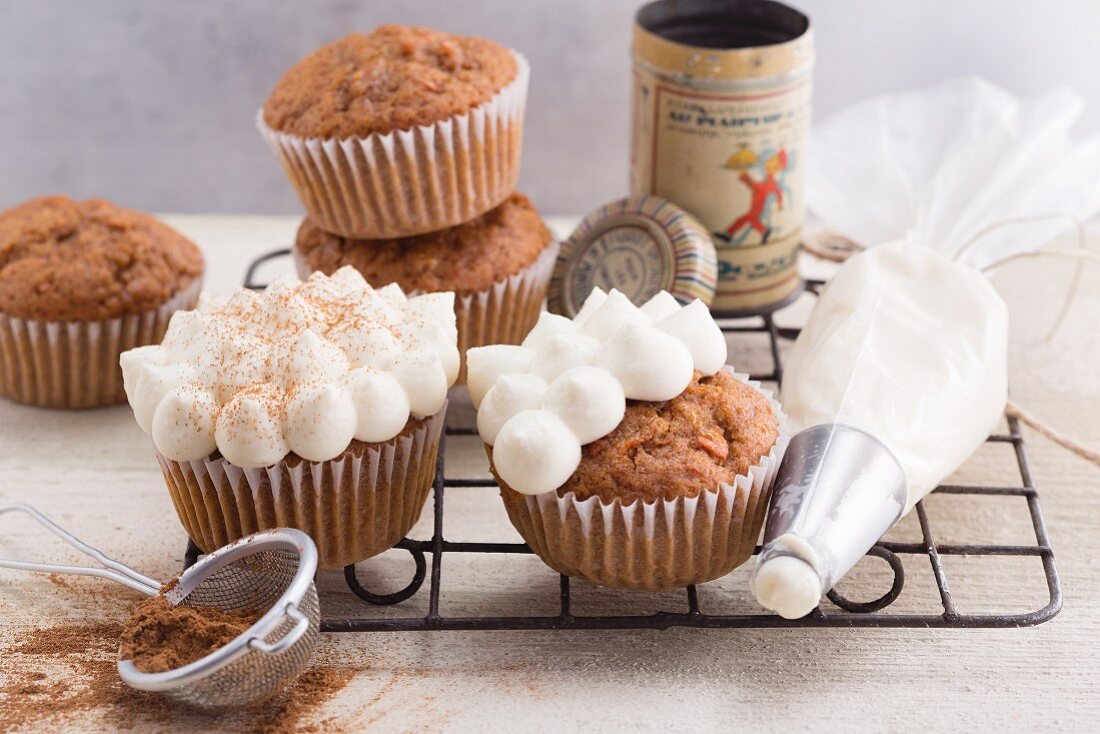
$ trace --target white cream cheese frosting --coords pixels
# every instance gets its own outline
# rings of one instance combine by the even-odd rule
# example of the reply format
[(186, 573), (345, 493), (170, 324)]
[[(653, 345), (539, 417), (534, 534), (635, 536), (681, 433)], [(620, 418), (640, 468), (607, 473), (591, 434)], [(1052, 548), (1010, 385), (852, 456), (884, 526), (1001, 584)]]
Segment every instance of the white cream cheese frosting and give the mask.
[(581, 461), (581, 447), (611, 433), (623, 419), (627, 400), (667, 401), (681, 394), (689, 386), (695, 370), (708, 377), (720, 371), (727, 359), (726, 341), (705, 304), (697, 300), (683, 307), (669, 293), (662, 291), (640, 308), (615, 289), (608, 293), (596, 288), (573, 319), (545, 312), (521, 345), (495, 345), (470, 349), (467, 353), (468, 387), (477, 410), (477, 427), (482, 440), (493, 447), (493, 463), (501, 479), (518, 492), (531, 495), (554, 491), (568, 480)]
[(161, 345), (140, 347), (121, 354), (125, 389), (139, 426), (150, 435), (159, 452), (175, 461), (196, 461), (218, 451), (231, 463), (242, 468), (270, 467), (292, 452), (310, 461), (324, 461), (340, 455), (353, 439), (380, 443), (397, 435), (411, 417), (422, 418), (439, 412), (458, 373), (459, 359), (453, 293), (433, 293), (407, 298), (396, 284), (373, 290), (352, 267), (343, 267), (330, 277), (317, 272), (304, 282), (290, 276), (277, 280), (262, 294), (242, 289), (229, 297), (204, 297), (197, 310), (175, 313)]

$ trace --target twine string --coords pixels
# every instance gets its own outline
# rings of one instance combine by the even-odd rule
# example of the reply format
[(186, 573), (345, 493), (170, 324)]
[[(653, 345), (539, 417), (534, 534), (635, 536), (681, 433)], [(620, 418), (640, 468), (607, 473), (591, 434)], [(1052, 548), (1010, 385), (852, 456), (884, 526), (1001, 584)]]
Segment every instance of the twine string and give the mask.
[(1016, 418), (1021, 422), (1033, 429), (1038, 433), (1054, 443), (1097, 466), (1100, 466), (1100, 452), (1085, 446), (1074, 439), (1060, 432), (1042, 421), (1010, 399), (1006, 405), (1006, 414)]
[(1079, 254), (1069, 253), (1063, 250), (1046, 250), (1042, 252), (1026, 251), (1007, 256), (994, 261), (981, 269), (984, 274), (1011, 261), (1019, 258), (1049, 255), (1066, 255), (1079, 257), (1061, 306), (1044, 339), (1048, 344), (1061, 327), (1076, 298), (1083, 275), (1086, 260), (1095, 257), (1088, 249), (1088, 241), (1084, 223), (1081, 219), (1068, 212), (1054, 212), (1046, 214), (1015, 217), (998, 221), (985, 226), (968, 239), (956, 252), (953, 259), (957, 261), (977, 242), (987, 235), (1007, 226), (1060, 219), (1067, 220), (1073, 224), (1076, 231)]
[(803, 250), (821, 259), (832, 262), (841, 263), (851, 256), (865, 249), (863, 246), (851, 239), (832, 231), (823, 232), (806, 235), (803, 240)]

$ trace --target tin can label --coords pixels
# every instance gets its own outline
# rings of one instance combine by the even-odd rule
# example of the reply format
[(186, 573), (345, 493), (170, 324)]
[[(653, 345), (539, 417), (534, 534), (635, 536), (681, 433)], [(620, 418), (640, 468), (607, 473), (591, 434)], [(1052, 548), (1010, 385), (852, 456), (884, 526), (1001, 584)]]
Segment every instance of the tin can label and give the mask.
[(797, 257), (804, 214), (803, 174), (811, 84), (808, 73), (769, 85), (732, 82), (725, 85), (691, 83), (688, 79), (672, 80), (639, 63), (635, 68), (634, 81), (631, 185), (633, 194), (654, 194), (675, 202), (695, 215), (711, 233), (718, 252), (719, 278), (714, 310), (740, 310), (756, 308), (781, 301), (798, 287)]

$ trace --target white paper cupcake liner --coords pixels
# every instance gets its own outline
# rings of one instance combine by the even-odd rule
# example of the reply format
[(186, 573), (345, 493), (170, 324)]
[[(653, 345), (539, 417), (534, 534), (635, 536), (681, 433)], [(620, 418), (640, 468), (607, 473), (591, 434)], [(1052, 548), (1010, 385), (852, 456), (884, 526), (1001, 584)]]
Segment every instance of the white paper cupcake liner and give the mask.
[[(779, 435), (772, 449), (745, 473), (732, 482), (694, 497), (648, 503), (638, 500), (626, 505), (617, 499), (607, 504), (594, 495), (580, 502), (572, 492), (560, 498), (555, 491), (531, 496), (502, 488), (502, 497), (511, 521), (534, 552), (553, 569), (568, 576), (583, 578), (605, 587), (636, 590), (661, 591), (702, 583), (724, 576), (751, 557), (761, 533), (776, 472), (790, 438), (785, 415), (769, 391), (761, 390), (779, 419)], [(733, 373), (738, 380), (758, 390), (760, 384), (741, 374)]]
[(464, 384), (466, 380), (466, 352), (470, 348), (495, 344), (519, 344), (535, 325), (543, 306), (558, 251), (558, 243), (549, 245), (533, 263), (523, 270), (496, 283), (483, 291), (456, 296), (455, 307), (459, 352), (462, 358), (460, 373), (456, 384)]
[[(536, 323), (544, 302), (560, 244), (553, 242), (543, 250), (534, 262), (519, 272), (495, 282), (488, 289), (467, 294), (456, 294), (455, 309), (459, 351), (462, 361), (456, 384), (464, 384), (466, 378), (465, 355), (469, 348), (494, 344), (519, 344)], [(300, 278), (308, 278), (312, 270), (298, 248), (294, 247), (292, 251), (296, 269)]]
[(351, 448), (333, 460), (318, 462), (284, 460), (270, 467), (243, 470), (220, 457), (180, 463), (156, 453), (179, 519), (193, 541), (206, 553), (252, 533), (280, 527), (293, 527), (308, 533), (317, 544), (321, 568), (337, 568), (373, 557), (398, 543), (418, 520), (432, 486), (447, 405), (411, 430), (385, 442), (361, 445), (360, 451)]
[(119, 359), (122, 352), (141, 346), (160, 343), (174, 312), (195, 308), (203, 285), (201, 276), (159, 307), (142, 313), (98, 321), (47, 321), (21, 318), (0, 313), (0, 395), (31, 406), (82, 410), (126, 402)]
[(498, 205), (516, 189), (520, 165), (524, 113), (530, 69), (525, 58), (513, 50), (517, 63), (516, 78), (488, 101), (464, 113), (439, 122), (360, 138), (308, 138), (273, 130), (264, 121), (262, 108), (257, 115), (257, 126), (293, 184), (310, 218), (323, 230), (347, 237), (370, 239), (402, 237), (454, 226), (476, 217)]

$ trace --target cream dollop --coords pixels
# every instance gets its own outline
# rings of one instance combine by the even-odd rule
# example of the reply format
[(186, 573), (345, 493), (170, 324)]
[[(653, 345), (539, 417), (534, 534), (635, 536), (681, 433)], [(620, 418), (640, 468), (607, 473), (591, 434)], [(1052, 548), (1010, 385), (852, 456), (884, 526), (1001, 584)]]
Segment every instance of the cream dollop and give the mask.
[(304, 282), (292, 277), (278, 279), (263, 294), (242, 289), (231, 296), (204, 296), (198, 309), (174, 314), (162, 344), (130, 350), (120, 356), (126, 392), (137, 421), (163, 455), (177, 461), (197, 461), (218, 450), (231, 463), (243, 468), (271, 466), (292, 452), (310, 461), (325, 461), (341, 454), (353, 439), (369, 442), (387, 441), (402, 431), (411, 416), (419, 419), (440, 411), (459, 368), (453, 293), (435, 293), (409, 298), (394, 284), (373, 290), (356, 270), (345, 266), (329, 277), (317, 272)]
[(500, 375), (520, 372), (526, 372), (532, 365), (537, 353), (534, 349), (516, 345), (491, 345), (467, 350), (467, 386), (474, 406), (478, 407), (489, 389)]
[(566, 371), (548, 387), (543, 403), (546, 409), (563, 420), (581, 445), (589, 443), (612, 432), (622, 420), (625, 412), (625, 396), (622, 386), (611, 373), (597, 367), (579, 366)]
[(393, 375), (365, 367), (353, 371), (347, 380), (352, 403), (357, 407), (357, 418), (354, 439), (366, 442), (378, 442), (383, 441), (397, 434), (404, 426), (410, 414), (410, 402), (404, 389)]
[(684, 392), (696, 370), (709, 377), (724, 366), (727, 354), (725, 338), (701, 300), (682, 307), (671, 294), (660, 292), (640, 308), (619, 292), (594, 289), (574, 319), (544, 312), (521, 346), (496, 345), (470, 349), (467, 353), (468, 386), (477, 411), (479, 436), (493, 448), (493, 464), (502, 481), (523, 494), (540, 494), (558, 489), (580, 465), (581, 447), (611, 433), (623, 419), (627, 400), (665, 401)]
[(312, 461), (322, 461), (337, 455), (343, 451), (351, 441), (357, 428), (358, 416), (349, 392), (341, 385), (330, 382), (299, 385), (294, 389), (286, 408), (287, 436), (290, 450), (305, 459)]
[(514, 486), (508, 477), (522, 477), (522, 492), (526, 494), (540, 494), (553, 491), (566, 482), (581, 459), (581, 447), (567, 425), (558, 417), (548, 412), (537, 410), (526, 410), (512, 417), (498, 435), (493, 452), (493, 462), (498, 473), (510, 485)]
[(515, 415), (525, 410), (539, 409), (549, 388), (548, 383), (536, 375), (517, 373), (503, 376), (495, 382), (482, 401), (477, 414), (477, 427), (480, 435), (486, 443), (493, 444), (499, 432), (505, 423)]
[(596, 364), (608, 370), (620, 383), (627, 398), (650, 401), (663, 401), (672, 399), (686, 388), (692, 377), (694, 365), (691, 353), (686, 346), (675, 337), (652, 327), (626, 324), (610, 339), (602, 345), (596, 359)]
[[(211, 454), (216, 449), (215, 430), (218, 408), (214, 395), (208, 391), (193, 385), (181, 385), (170, 392), (161, 400), (155, 410), (150, 431), (155, 443), (164, 446), (168, 452), (184, 461), (198, 461)], [(194, 430), (180, 431), (179, 426), (189, 426)]]

